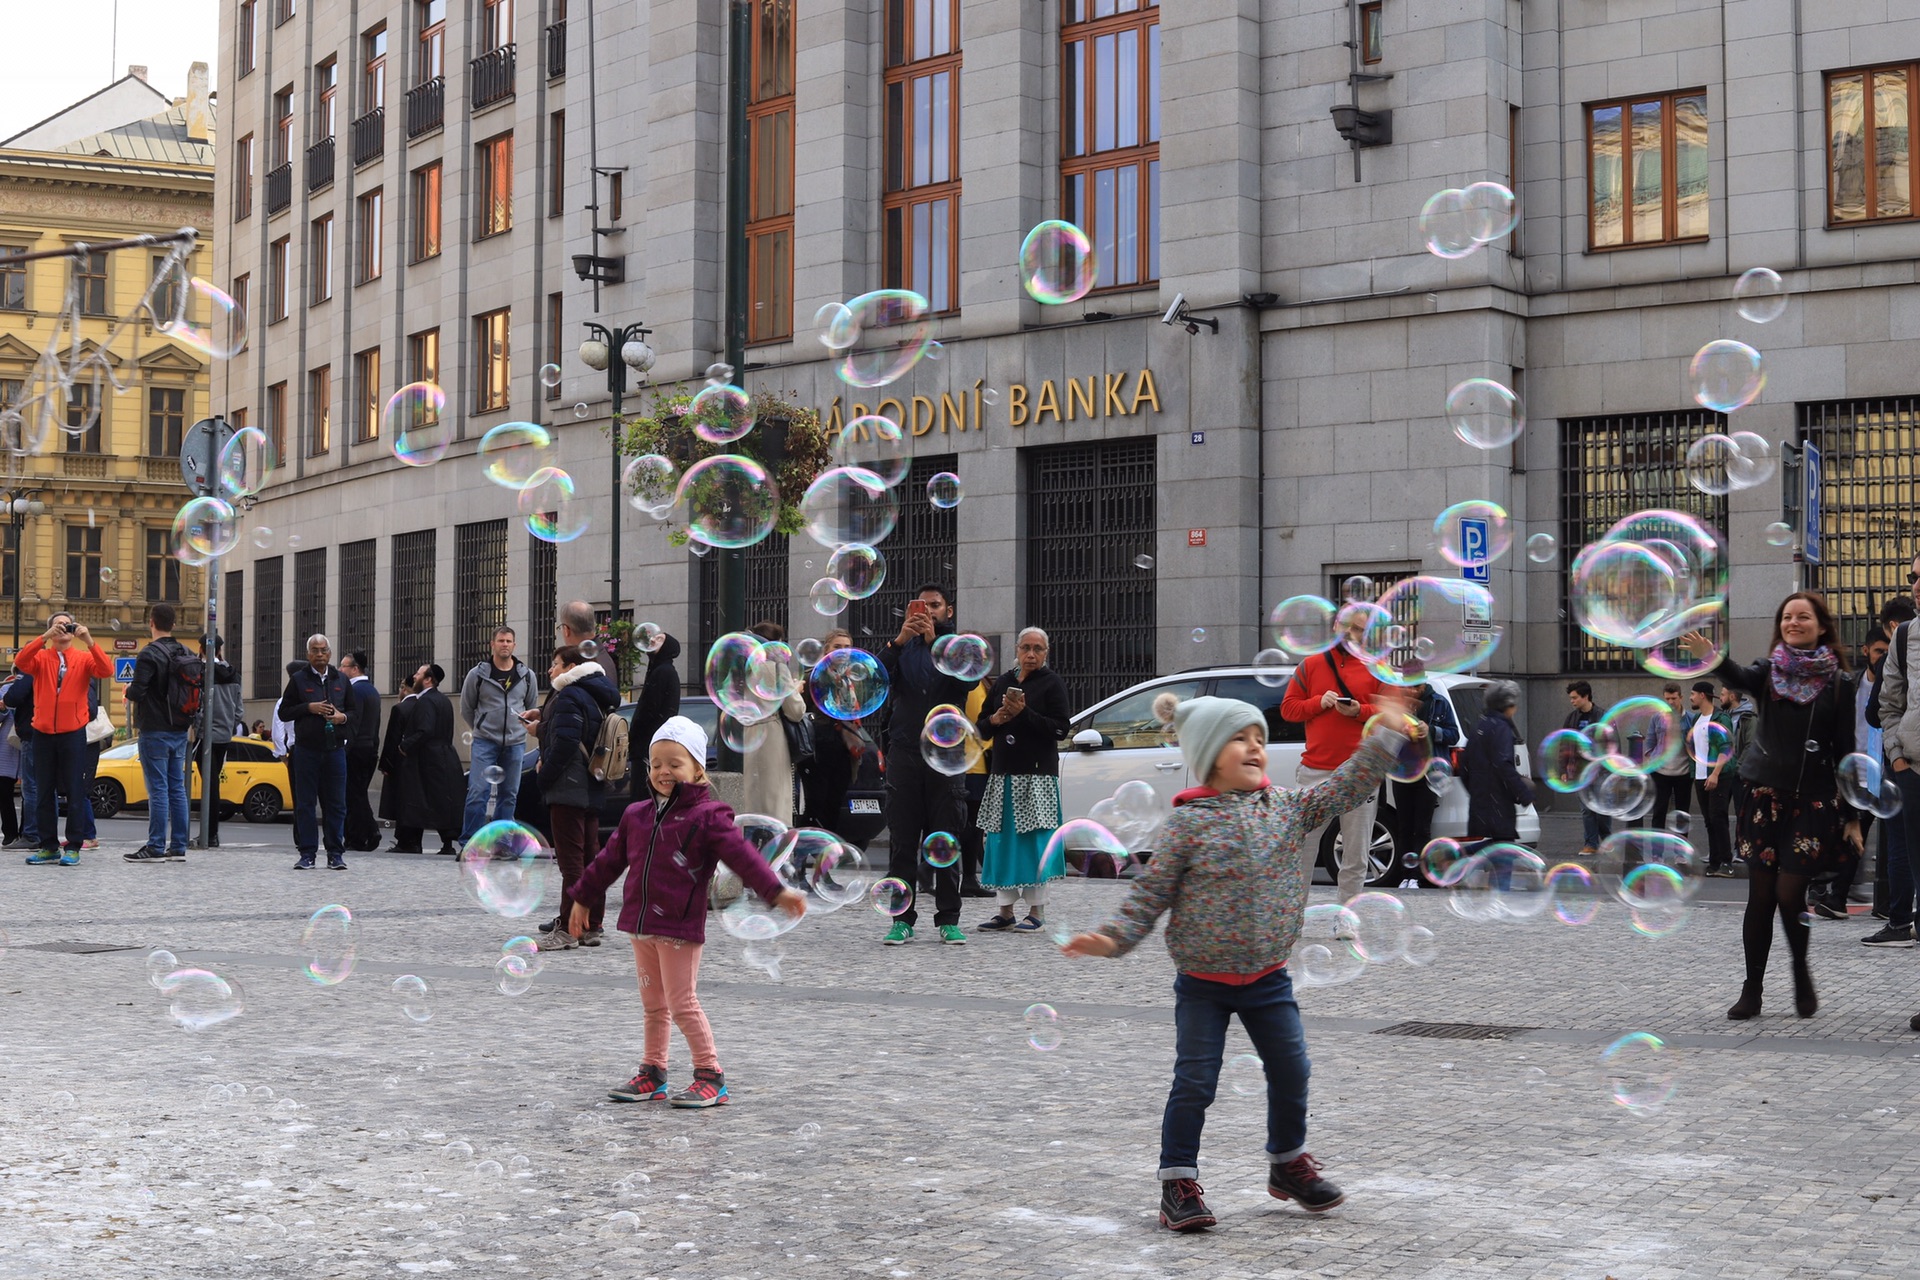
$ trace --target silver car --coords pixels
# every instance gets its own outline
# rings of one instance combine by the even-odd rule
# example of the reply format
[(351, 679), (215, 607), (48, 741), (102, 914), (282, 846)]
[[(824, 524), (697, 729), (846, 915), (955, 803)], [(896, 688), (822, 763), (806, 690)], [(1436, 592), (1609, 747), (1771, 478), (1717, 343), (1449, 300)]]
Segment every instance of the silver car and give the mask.
[[(1201, 783), (1190, 776), (1180, 752), (1152, 711), (1157, 696), (1168, 691), (1183, 699), (1206, 695), (1234, 698), (1250, 703), (1264, 711), (1269, 745), (1269, 776), (1275, 785), (1292, 787), (1304, 746), (1304, 726), (1282, 719), (1279, 707), (1293, 667), (1222, 666), (1188, 671), (1142, 682), (1074, 716), (1060, 761), (1062, 802), (1066, 819), (1082, 818), (1123, 783), (1134, 780), (1147, 781), (1168, 806), (1179, 791)], [(1410, 874), (1400, 868), (1400, 857), (1411, 850), (1394, 850), (1391, 819), (1392, 787), (1384, 790), (1368, 853), (1367, 882), (1393, 886)], [(1450, 703), (1464, 737), (1479, 720), (1488, 679), (1471, 675), (1434, 675), (1430, 683)], [(1469, 804), (1465, 786), (1455, 781), (1440, 796), (1432, 819), (1432, 836), (1465, 837)], [(1533, 805), (1516, 808), (1520, 844), (1538, 846), (1541, 822)], [(1324, 833), (1317, 864), (1331, 881), (1341, 837), (1335, 823)], [(1531, 776), (1527, 748), (1523, 742), (1516, 748), (1516, 764), (1523, 776)]]

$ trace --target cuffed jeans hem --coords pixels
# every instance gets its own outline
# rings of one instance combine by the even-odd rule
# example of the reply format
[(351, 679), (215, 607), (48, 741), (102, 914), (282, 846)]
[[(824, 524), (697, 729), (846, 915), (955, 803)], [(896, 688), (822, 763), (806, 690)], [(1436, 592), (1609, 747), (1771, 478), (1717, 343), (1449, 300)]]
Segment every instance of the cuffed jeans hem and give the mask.
[(1287, 1153), (1281, 1153), (1267, 1152), (1267, 1158), (1271, 1164), (1280, 1165), (1289, 1163), (1306, 1153), (1307, 1147), (1303, 1145)]
[(1198, 1180), (1198, 1166), (1179, 1167), (1161, 1168), (1158, 1172), (1158, 1179), (1163, 1182), (1185, 1179)]

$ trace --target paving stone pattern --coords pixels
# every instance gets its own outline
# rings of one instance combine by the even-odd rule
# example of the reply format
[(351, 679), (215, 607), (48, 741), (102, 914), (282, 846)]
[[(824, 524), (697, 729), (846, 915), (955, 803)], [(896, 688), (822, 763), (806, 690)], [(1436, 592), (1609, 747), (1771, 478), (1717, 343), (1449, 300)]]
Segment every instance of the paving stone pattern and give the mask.
[[(1439, 935), (1437, 964), (1373, 966), (1354, 984), (1303, 992), (1314, 1070), (1311, 1145), (1350, 1202), (1319, 1220), (1264, 1194), (1263, 1100), (1222, 1087), (1207, 1129), (1201, 1172), (1220, 1227), (1178, 1238), (1155, 1225), (1158, 1122), (1172, 1065), (1171, 967), (1157, 938), (1123, 961), (1066, 961), (1040, 936), (976, 936), (969, 947), (879, 947), (884, 921), (863, 907), (810, 918), (785, 940), (783, 982), (768, 981), (716, 927), (701, 988), (736, 1101), (706, 1113), (604, 1101), (638, 1061), (640, 1008), (625, 940), (554, 956), (524, 996), (501, 995), (492, 972), (502, 941), (534, 924), (488, 916), (465, 895), (450, 859), (359, 854), (346, 875), (295, 872), (284, 831), (173, 864), (129, 866), (108, 846), (73, 870), (0, 863), (0, 1044), (0, 1277), (200, 1276), (779, 1277), (1877, 1277), (1909, 1274), (1920, 1251), (1920, 1040), (1905, 1024), (1920, 1007), (1920, 953), (1859, 947), (1867, 922), (1820, 924), (1813, 944), (1822, 1013), (1795, 1019), (1781, 961), (1763, 1018), (1741, 1027), (1723, 1019), (1740, 980), (1736, 905), (1706, 905), (1673, 937), (1644, 939), (1610, 906), (1588, 925), (1467, 923), (1434, 891), (1404, 893), (1413, 915)], [(245, 1015), (198, 1034), (179, 1029), (145, 974), (145, 949), (159, 945), (243, 984)], [(1662, 1111), (1638, 1117), (1616, 1105), (1598, 1067), (1601, 1047), (1633, 1029), (1666, 1036), (1676, 1092)], [(330, 901), (355, 910), (359, 963), (338, 987), (307, 982), (298, 940), (307, 915)], [(1376, 1032), (1406, 1019), (1539, 1027), (1505, 1041), (1439, 1042)], [(1112, 909), (1123, 886), (1075, 881), (1058, 890), (1058, 912), (1091, 922)], [(1050, 1053), (1028, 1047), (1021, 1012), (1036, 1000), (1059, 1008), (1063, 1043)], [(404, 972), (431, 982), (432, 1021), (410, 1023), (389, 987)], [(137, 947), (85, 955), (30, 948), (63, 940)], [(691, 1067), (675, 1035), (675, 1087)]]

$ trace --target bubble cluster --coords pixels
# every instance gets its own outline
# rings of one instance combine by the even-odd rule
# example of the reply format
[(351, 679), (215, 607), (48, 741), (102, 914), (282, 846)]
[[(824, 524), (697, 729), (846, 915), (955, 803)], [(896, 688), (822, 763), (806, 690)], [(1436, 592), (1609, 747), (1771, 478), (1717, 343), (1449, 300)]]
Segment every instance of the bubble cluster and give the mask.
[(1289, 968), (1297, 987), (1340, 985), (1358, 979), (1364, 971), (1367, 961), (1356, 946), (1360, 924), (1359, 918), (1344, 905), (1320, 904), (1305, 908), (1299, 934), (1289, 960)]
[[(849, 543), (835, 549), (828, 558), (823, 579), (831, 591), (846, 600), (867, 599), (876, 593), (885, 582), (887, 565), (885, 556), (875, 547), (862, 543)], [(835, 608), (831, 611), (837, 614), (841, 608)]]
[(1019, 255), (1020, 282), (1032, 298), (1044, 305), (1061, 305), (1080, 300), (1094, 288), (1098, 273), (1097, 257), (1089, 237), (1077, 226), (1061, 220), (1047, 220), (1036, 225), (1024, 238)]
[(991, 671), (994, 659), (991, 643), (981, 636), (971, 633), (955, 633), (938, 637), (930, 648), (934, 666), (941, 673), (962, 681), (969, 682), (980, 680)]
[(1511, 189), (1495, 182), (1480, 182), (1463, 189), (1449, 188), (1439, 191), (1426, 201), (1419, 216), (1419, 231), (1428, 251), (1438, 257), (1451, 260), (1466, 257), (1482, 246), (1509, 234), (1517, 223), (1517, 204)]
[(552, 849), (543, 846), (540, 835), (531, 828), (510, 820), (498, 820), (481, 827), (463, 846), (459, 860), (463, 884), (472, 898), (488, 913), (509, 918), (522, 918), (539, 909), (556, 866)]

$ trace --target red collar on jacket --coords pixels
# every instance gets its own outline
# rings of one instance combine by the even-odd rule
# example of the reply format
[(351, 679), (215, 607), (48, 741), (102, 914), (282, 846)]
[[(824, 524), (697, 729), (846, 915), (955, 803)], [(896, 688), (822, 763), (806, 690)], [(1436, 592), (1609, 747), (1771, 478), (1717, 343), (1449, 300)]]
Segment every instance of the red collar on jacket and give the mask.
[[(1185, 789), (1176, 794), (1172, 802), (1174, 807), (1178, 807), (1189, 802), (1207, 798), (1216, 797), (1224, 793), (1205, 785)], [(1270, 779), (1263, 776), (1260, 789), (1265, 789), (1271, 787)]]

